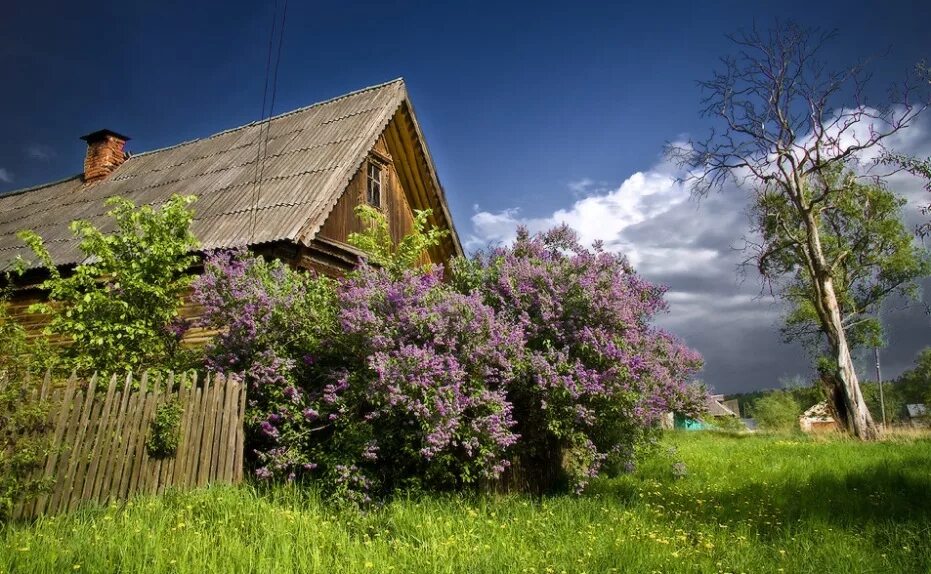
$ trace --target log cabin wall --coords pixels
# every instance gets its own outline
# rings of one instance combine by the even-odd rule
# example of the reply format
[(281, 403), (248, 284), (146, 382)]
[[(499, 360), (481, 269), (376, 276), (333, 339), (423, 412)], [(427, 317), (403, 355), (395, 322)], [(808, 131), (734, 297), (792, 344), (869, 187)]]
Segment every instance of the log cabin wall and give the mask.
[[(28, 311), (29, 306), (46, 300), (44, 292), (37, 288), (29, 287), (15, 292), (8, 304), (8, 309), (13, 320), (24, 328), (28, 338), (33, 339), (43, 335), (43, 331), (50, 321), (49, 316), (39, 313), (32, 313)], [(192, 326), (184, 335), (183, 342), (187, 345), (201, 346), (215, 335), (217, 331)], [(183, 301), (179, 311), (179, 316), (193, 323), (202, 315), (202, 308), (192, 300), (190, 289), (183, 297)], [(52, 345), (66, 345), (68, 341), (64, 336), (57, 335), (47, 338)]]

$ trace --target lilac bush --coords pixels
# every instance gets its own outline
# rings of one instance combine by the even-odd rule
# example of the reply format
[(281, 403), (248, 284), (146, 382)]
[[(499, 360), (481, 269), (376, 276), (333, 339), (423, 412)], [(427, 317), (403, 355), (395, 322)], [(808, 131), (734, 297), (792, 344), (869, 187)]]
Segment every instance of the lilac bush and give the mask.
[(336, 299), (335, 284), (332, 280), (290, 268), (278, 261), (267, 262), (241, 249), (208, 253), (204, 262), (204, 273), (194, 282), (193, 300), (203, 311), (195, 326), (218, 331), (206, 348), (206, 365), (208, 369), (223, 373), (238, 373), (248, 384), (247, 443), (257, 477), (292, 477), (314, 466), (303, 446), (309, 421), (303, 414), (310, 408), (310, 399), (296, 384), (313, 370), (312, 353), (333, 339), (336, 326)]
[(338, 283), (236, 252), (211, 254), (195, 287), (195, 299), (205, 308), (201, 326), (222, 329), (207, 351), (210, 369), (240, 372), (249, 385), (249, 445), (257, 478), (315, 477), (339, 497), (364, 504), (370, 496), (401, 488), (455, 488), (504, 478), (538, 490), (560, 475), (579, 489), (609, 461), (631, 465), (636, 447), (644, 442), (664, 411), (695, 412), (702, 398), (686, 384), (701, 364), (700, 356), (650, 323), (664, 309), (663, 290), (638, 276), (623, 257), (583, 246), (565, 226), (534, 237), (522, 230), (514, 244), (454, 262), (449, 269), (430, 267), (398, 272), (363, 265)]
[(691, 413), (699, 410), (703, 398), (687, 382), (701, 366), (701, 357), (670, 335), (650, 325), (653, 318), (665, 310), (664, 289), (639, 277), (623, 256), (604, 251), (599, 244), (587, 250), (569, 227), (563, 226), (532, 236), (521, 228), (514, 244), (454, 262), (450, 279), (462, 290), (477, 292), (505, 320), (518, 327), (524, 335), (524, 370), (508, 385), (508, 398), (513, 405), (523, 444), (517, 452), (531, 476), (541, 476), (547, 467), (561, 466), (578, 489), (610, 458), (621, 464), (630, 462), (635, 448), (657, 424), (662, 413), (674, 410)]
[(452, 486), (498, 476), (508, 465), (509, 449), (519, 440), (506, 391), (508, 382), (514, 379), (523, 344), (522, 332), (514, 325), (500, 321), (477, 293), (461, 294), (442, 281), (442, 268), (406, 271), (398, 278), (386, 270), (363, 267), (339, 288), (339, 317), (346, 353), (358, 361), (341, 370), (338, 380), (321, 399), (321, 409), (342, 414), (354, 409), (371, 430), (358, 445), (363, 462), (385, 460), (379, 473), (391, 483), (399, 483), (426, 476), (431, 485)]

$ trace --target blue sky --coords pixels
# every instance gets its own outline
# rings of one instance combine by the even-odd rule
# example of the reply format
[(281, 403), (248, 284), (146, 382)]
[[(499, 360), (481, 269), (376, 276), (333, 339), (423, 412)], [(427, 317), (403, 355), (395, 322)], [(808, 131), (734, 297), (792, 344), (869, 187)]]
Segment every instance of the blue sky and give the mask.
[[(755, 23), (765, 28), (777, 17), (804, 16), (803, 24), (838, 29), (840, 35), (823, 55), (829, 64), (844, 64), (861, 57), (878, 56), (873, 85), (882, 88), (923, 58), (931, 60), (931, 2), (780, 2), (764, 8), (753, 2), (526, 3), (352, 2), (308, 3), (295, 0), (289, 3), (275, 110), (281, 112), (404, 75), (462, 236), (474, 242), (507, 239), (506, 227), (516, 222), (553, 221), (560, 213), (590, 226), (580, 212), (601, 207), (596, 198), (638, 193), (661, 171), (663, 142), (704, 132), (708, 125), (699, 117), (697, 80), (707, 77), (720, 56), (732, 50), (724, 34)], [(0, 193), (80, 172), (84, 149), (80, 135), (106, 127), (133, 137), (127, 148), (139, 152), (202, 136), (258, 119), (261, 109), (265, 59), (273, 2), (44, 2), (40, 0), (6, 6), (0, 26), (0, 64), (4, 138), (0, 142)], [(777, 385), (777, 377), (805, 371), (798, 350), (779, 344), (774, 321), (778, 312), (768, 301), (739, 301), (740, 311), (725, 307), (701, 316), (701, 304), (688, 294), (729, 292), (731, 297), (744, 297), (754, 290), (736, 283), (730, 256), (722, 249), (701, 250), (718, 265), (711, 275), (667, 264), (655, 264), (648, 249), (664, 231), (644, 220), (671, 222), (673, 214), (640, 201), (635, 226), (618, 248), (637, 251), (646, 275), (671, 284), (673, 312), (667, 323), (710, 358), (706, 378), (721, 390)], [(908, 328), (892, 354), (890, 372), (906, 367), (917, 348), (929, 343), (926, 317), (919, 330)], [(695, 206), (669, 190), (649, 196), (678, 206), (678, 214), (712, 223), (728, 202)], [(756, 352), (734, 346), (734, 337), (750, 340)], [(915, 137), (908, 142), (920, 150), (931, 138)], [(764, 309), (763, 314), (741, 315), (747, 309)]]

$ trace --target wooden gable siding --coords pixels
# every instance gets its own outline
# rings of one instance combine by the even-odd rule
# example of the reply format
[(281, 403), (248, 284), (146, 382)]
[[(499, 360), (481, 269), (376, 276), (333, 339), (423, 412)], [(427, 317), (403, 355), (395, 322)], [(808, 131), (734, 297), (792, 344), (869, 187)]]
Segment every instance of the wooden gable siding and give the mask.
[[(355, 207), (367, 203), (367, 171), (369, 163), (373, 161), (383, 165), (382, 196), (382, 210), (387, 218), (392, 240), (396, 243), (413, 231), (414, 214), (407, 191), (399, 176), (398, 167), (388, 148), (386, 137), (382, 135), (373, 148), (374, 153), (370, 153), (370, 159), (365, 162), (351, 180), (345, 191), (325, 221), (317, 237), (343, 244), (348, 244), (349, 234), (364, 232), (364, 226), (355, 213)], [(430, 253), (423, 258), (423, 262), (443, 263), (444, 259), (437, 253)]]
[(407, 199), (405, 190), (398, 177), (398, 172), (390, 153), (383, 134), (377, 141), (369, 158), (354, 175), (346, 189), (325, 221), (317, 236), (344, 243), (348, 242), (349, 234), (365, 231), (353, 210), (367, 201), (367, 169), (370, 162), (378, 162), (382, 158), (387, 161), (383, 169), (382, 208), (387, 217), (393, 241), (397, 242), (413, 229), (413, 213)]
[[(389, 189), (383, 201), (394, 241), (398, 241), (412, 230), (413, 210), (432, 209), (430, 224), (440, 228), (450, 228), (451, 221), (443, 193), (431, 169), (425, 146), (420, 137), (412, 111), (405, 102), (397, 111), (373, 147), (377, 155), (389, 160), (386, 171)], [(366, 199), (366, 177), (367, 161), (363, 163), (316, 237), (344, 245), (349, 233), (362, 231), (362, 227), (352, 210)], [(457, 240), (452, 233), (440, 245), (436, 246), (423, 258), (423, 262), (443, 263), (460, 253)]]

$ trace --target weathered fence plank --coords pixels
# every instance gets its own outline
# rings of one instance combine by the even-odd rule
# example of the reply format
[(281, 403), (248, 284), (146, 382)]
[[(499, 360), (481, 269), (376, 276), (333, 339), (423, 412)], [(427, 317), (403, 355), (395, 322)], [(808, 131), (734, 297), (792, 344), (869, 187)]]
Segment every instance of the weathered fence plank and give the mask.
[[(50, 490), (32, 501), (17, 505), (14, 515), (22, 518), (74, 510), (83, 502), (122, 499), (137, 493), (161, 493), (171, 487), (192, 487), (214, 482), (239, 482), (242, 478), (245, 388), (237, 379), (207, 375), (199, 385), (197, 374), (169, 374), (163, 379), (145, 372), (135, 388), (132, 373), (124, 379), (114, 376), (98, 384), (96, 375), (84, 384), (74, 374), (62, 384), (47, 374), (37, 391), (49, 404), (50, 437), (54, 446), (38, 474), (53, 482)], [(178, 447), (173, 457), (157, 458), (149, 456), (147, 442), (157, 408), (173, 400), (181, 406)]]
[[(77, 378), (73, 373), (66, 383), (65, 389), (58, 395), (53, 394), (51, 405), (50, 420), (54, 421), (54, 428), (52, 436), (52, 445), (59, 445), (63, 442), (71, 405), (77, 386)], [(19, 515), (39, 513), (43, 512), (49, 500), (49, 494), (41, 494), (32, 504), (20, 509)], [(57, 448), (53, 448), (52, 452), (48, 455), (42, 476), (52, 476), (61, 451)]]

